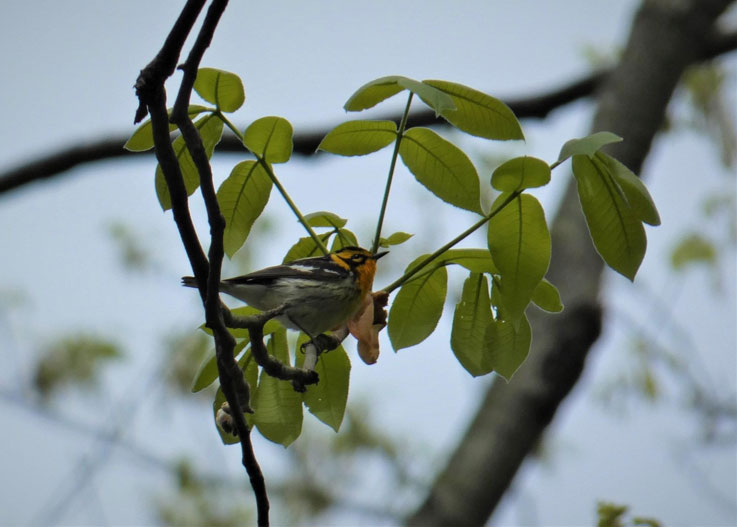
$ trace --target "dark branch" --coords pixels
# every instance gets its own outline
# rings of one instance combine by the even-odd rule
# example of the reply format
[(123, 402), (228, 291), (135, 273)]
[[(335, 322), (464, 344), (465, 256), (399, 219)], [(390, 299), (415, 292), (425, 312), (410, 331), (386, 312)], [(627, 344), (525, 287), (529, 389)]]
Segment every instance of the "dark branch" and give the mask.
[(244, 417), (243, 410), (250, 410), (249, 397), (250, 389), (234, 359), (235, 340), (224, 324), (219, 295), (220, 274), (224, 255), (223, 240), (225, 220), (220, 211), (215, 191), (210, 163), (201, 138), (187, 111), (192, 90), (201, 60), (210, 44), (215, 30), (229, 0), (213, 0), (194, 44), (186, 61), (181, 67), (184, 74), (170, 120), (177, 125), (198, 171), (201, 191), (206, 207), (210, 229), (211, 242), (208, 256), (209, 264), (206, 282), (195, 270), (204, 304), (207, 324), (213, 331), (221, 389), (226, 398), (238, 434), (242, 452), (242, 462), (249, 476), (257, 504), (257, 521), (260, 526), (269, 525), (269, 502), (263, 475), (255, 455), (250, 436), (250, 431)]
[(247, 471), (256, 497), (259, 525), (268, 525), (269, 504), (264, 479), (253, 450), (248, 427), (241, 409), (240, 399), (244, 399), (244, 406), (248, 409), (248, 387), (242, 373), (234, 361), (235, 340), (226, 328), (221, 314), (219, 294), (220, 272), (223, 256), (223, 236), (225, 221), (220, 212), (213, 183), (211, 167), (200, 136), (188, 115), (187, 109), (198, 67), (228, 1), (224, 0), (213, 0), (187, 61), (183, 67), (184, 76), (171, 119), (179, 128), (200, 176), (200, 185), (207, 209), (211, 230), (211, 240), (208, 260), (203, 251), (192, 222), (188, 206), (188, 197), (181, 171), (170, 141), (164, 82), (173, 72), (183, 45), (204, 4), (201, 0), (189, 0), (157, 56), (141, 73), (136, 83), (136, 92), (140, 102), (135, 121), (140, 121), (148, 112), (151, 116), (156, 155), (169, 190), (174, 218), (198, 283), (205, 308), (207, 325), (213, 330), (221, 387), (231, 408), (242, 447), (243, 464)]
[(136, 93), (139, 98), (139, 105), (134, 120), (134, 124), (140, 122), (148, 113), (146, 97), (147, 92), (157, 90), (158, 86), (162, 86), (166, 79), (174, 72), (182, 47), (205, 3), (205, 0), (188, 0), (166, 39), (164, 44), (159, 52), (155, 57), (140, 73), (135, 85)]
[[(54, 177), (79, 165), (86, 163), (119, 158), (133, 159), (141, 154), (126, 151), (122, 147), (128, 139), (128, 133), (117, 136), (64, 148), (0, 173), (0, 194), (20, 187), (26, 184)], [(543, 118), (555, 110), (565, 105), (594, 94), (611, 70), (605, 70), (582, 78), (567, 85), (543, 94), (525, 98), (509, 99), (505, 101), (520, 119)], [(737, 32), (718, 34), (711, 39), (701, 59), (709, 60), (737, 49)], [(294, 138), (294, 152), (301, 155), (309, 156), (314, 154), (318, 144), (331, 127), (327, 126), (323, 129), (317, 129), (311, 132), (297, 133)], [(417, 112), (410, 115), (409, 124), (413, 126), (422, 125), (446, 125), (445, 121), (436, 118), (432, 112)], [(243, 153), (244, 149), (239, 140), (231, 134), (226, 133), (217, 148), (218, 153)], [(379, 115), (377, 119), (399, 120), (398, 115)]]
[(275, 309), (247, 317), (236, 317), (223, 305), (222, 312), (227, 327), (248, 329), (251, 345), (252, 355), (257, 364), (262, 367), (267, 374), (278, 379), (288, 381), (295, 381), (304, 385), (314, 384), (318, 382), (318, 376), (316, 372), (310, 369), (293, 367), (283, 363), (268, 353), (263, 342), (263, 326), (269, 320), (283, 313), (286, 306), (281, 306)]

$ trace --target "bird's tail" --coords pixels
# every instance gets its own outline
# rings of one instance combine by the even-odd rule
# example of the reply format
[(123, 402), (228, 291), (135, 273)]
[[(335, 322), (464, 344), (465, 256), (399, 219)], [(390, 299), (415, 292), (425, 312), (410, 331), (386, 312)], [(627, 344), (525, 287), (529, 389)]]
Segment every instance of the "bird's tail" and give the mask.
[(191, 276), (186, 276), (181, 278), (181, 284), (186, 287), (197, 288), (198, 288), (198, 284), (196, 278)]

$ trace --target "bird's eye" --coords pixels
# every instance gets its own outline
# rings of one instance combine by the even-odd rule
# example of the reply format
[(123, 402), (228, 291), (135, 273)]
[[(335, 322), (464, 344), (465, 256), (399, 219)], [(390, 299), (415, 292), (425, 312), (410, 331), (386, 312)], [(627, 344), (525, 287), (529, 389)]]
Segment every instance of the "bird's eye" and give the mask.
[(365, 261), (365, 256), (361, 254), (354, 254), (353, 256), (352, 254), (351, 260), (358, 263)]

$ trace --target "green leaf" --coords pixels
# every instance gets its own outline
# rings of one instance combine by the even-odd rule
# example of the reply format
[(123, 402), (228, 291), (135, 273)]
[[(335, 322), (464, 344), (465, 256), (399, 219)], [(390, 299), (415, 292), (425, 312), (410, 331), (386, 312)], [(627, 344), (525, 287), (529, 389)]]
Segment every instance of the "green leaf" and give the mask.
[[(285, 447), (289, 446), (301, 433), (303, 417), (301, 395), (296, 392), (289, 381), (285, 381), (274, 378), (262, 371), (260, 377), (258, 389), (252, 405), (255, 412), (253, 421), (261, 434), (266, 438)], [(272, 335), (267, 344), (267, 349), (270, 354), (285, 363), (289, 363), (289, 352), (286, 337), (286, 330), (280, 330)]]
[[(149, 150), (154, 147), (153, 133), (151, 120), (147, 118), (134, 132), (123, 147), (127, 150), (136, 152)], [(190, 119), (201, 113), (209, 109), (200, 105), (190, 105), (188, 111)], [(174, 123), (169, 123), (169, 130), (170, 132), (178, 128)], [(168, 114), (171, 114), (171, 110), (169, 110)]]
[[(242, 306), (242, 307), (231, 309), (231, 313), (235, 316), (240, 317), (246, 317), (262, 313), (259, 310), (250, 306)], [(263, 332), (264, 336), (271, 334), (282, 328), (281, 324), (275, 319), (268, 320), (263, 328)], [(236, 338), (241, 339), (249, 339), (249, 331), (244, 328), (228, 328), (230, 333)], [(213, 335), (213, 331), (203, 323), (200, 327), (200, 329), (209, 335)]]
[[(259, 367), (252, 355), (250, 347), (243, 355), (237, 363), (243, 372), (245, 381), (247, 382), (250, 389), (250, 403), (252, 407), (255, 400), (258, 389), (258, 383)], [(250, 429), (252, 429), (254, 425), (254, 413), (245, 413), (245, 418)]]
[[(402, 286), (391, 306), (388, 323), (388, 333), (395, 351), (418, 344), (430, 335), (434, 330), (441, 316), (447, 292), (447, 270), (443, 267), (437, 267), (409, 281)], [(407, 267), (407, 272), (427, 256), (425, 255), (417, 259)]]
[(338, 229), (337, 233), (333, 240), (333, 243), (330, 249), (332, 253), (344, 247), (355, 247), (359, 245), (356, 237), (354, 233), (347, 229)]
[(250, 349), (247, 349), (238, 361), (238, 365), (244, 371), (244, 377), (252, 391), (251, 395), (253, 398), (253, 392), (257, 389), (258, 377), (258, 365), (253, 357)]
[[(492, 257), (502, 277), (502, 299), (507, 315), (516, 328), (523, 317), (524, 310), (530, 301), (536, 288), (547, 272), (551, 253), (551, 241), (543, 210), (537, 199), (528, 194), (522, 194), (512, 201), (490, 220), (488, 228), (489, 246)], [(501, 194), (491, 208), (495, 208), (502, 202), (508, 198), (508, 194)]]
[(525, 139), (517, 118), (508, 106), (501, 101), (484, 93), (463, 85), (441, 80), (424, 80), (425, 84), (432, 86), (448, 94), (455, 105), (455, 109), (445, 109), (439, 113), (451, 124), (469, 134), (489, 139), (506, 140)]
[(345, 111), (361, 111), (372, 107), (384, 100), (391, 97), (405, 89), (397, 83), (397, 76), (387, 76), (369, 82), (360, 87), (348, 100), (344, 105)]
[(293, 145), (293, 129), (291, 123), (282, 117), (268, 116), (254, 121), (245, 131), (243, 142), (250, 151), (259, 156), (269, 163), (286, 163), (291, 156)]
[(604, 163), (609, 171), (623, 191), (628, 202), (639, 219), (648, 224), (655, 226), (660, 225), (661, 221), (656, 207), (652, 198), (642, 180), (633, 173), (624, 165), (617, 160), (602, 152), (595, 153), (595, 159)]
[(537, 306), (546, 311), (556, 313), (562, 311), (564, 307), (562, 303), (560, 295), (556, 287), (544, 278), (536, 287), (534, 291), (531, 299)]
[(498, 274), (499, 272), (494, 263), (488, 249), (450, 249), (438, 258), (438, 262), (443, 264), (450, 263), (459, 265), (467, 269), (472, 272), (477, 273)]
[(573, 139), (566, 142), (561, 149), (557, 163), (560, 164), (568, 158), (577, 155), (585, 155), (591, 158), (605, 145), (622, 141), (622, 138), (613, 133), (604, 131), (605, 132), (597, 132), (583, 138)]
[(406, 131), (401, 141), (399, 151), (403, 161), (419, 182), (442, 200), (464, 209), (478, 213), (482, 213), (480, 202), (479, 179), (475, 168), (465, 153), (430, 129), (418, 127)]
[[(181, 135), (173, 141), (172, 146), (177, 158), (187, 192), (189, 196), (199, 187), (200, 182), (199, 173)], [(222, 137), (223, 122), (211, 114), (203, 117), (194, 123), (200, 134), (208, 159), (212, 156), (215, 147)], [(171, 197), (161, 167), (157, 165), (155, 177), (155, 187), (160, 204), (165, 211), (171, 209)]]
[(225, 252), (231, 258), (235, 253), (245, 242), (255, 221), (263, 211), (269, 199), (272, 186), (272, 181), (261, 164), (251, 159), (237, 164), (232, 170), (230, 175), (222, 184), (217, 192), (217, 199), (226, 222), (226, 226), (223, 239)]
[[(307, 386), (303, 398), (305, 404), (310, 412), (318, 419), (338, 432), (344, 417), (348, 395), (351, 365), (349, 357), (343, 347), (339, 347), (326, 353), (321, 354), (315, 368), (319, 376), (319, 383)], [(305, 334), (301, 334), (297, 344), (297, 350), (303, 342), (310, 340)], [(304, 355), (300, 353), (297, 360), (297, 366), (303, 367)]]
[(386, 248), (395, 245), (399, 245), (405, 242), (411, 238), (414, 235), (400, 231), (394, 233), (387, 238), (380, 238), (380, 247)]
[(528, 188), (540, 187), (545, 185), (551, 180), (551, 171), (549, 165), (545, 162), (539, 159), (532, 157), (525, 156), (512, 159), (504, 163), (495, 169), (492, 175), (491, 182), (492, 186), (496, 189), (503, 192), (512, 192)]
[(451, 347), (456, 357), (463, 367), (474, 377), (486, 374), (492, 371), (493, 367), (486, 352), (486, 336), (487, 326), (493, 321), (489, 293), (489, 288), (486, 276), (478, 273), (471, 273), (464, 283), (460, 300), (456, 306), (453, 321), (451, 335)]
[[(218, 379), (219, 374), (217, 364), (217, 357), (213, 349), (210, 355), (206, 360), (204, 360), (194, 378), (191, 389), (194, 394), (208, 387)], [(236, 358), (250, 342), (247, 340), (242, 340), (236, 344), (233, 354)]]
[(717, 250), (712, 241), (700, 234), (696, 233), (692, 233), (681, 240), (674, 249), (671, 254), (671, 263), (673, 268), (678, 271), (683, 270), (686, 266), (699, 263), (711, 265), (715, 264), (717, 260)]
[(341, 228), (345, 226), (348, 221), (333, 213), (325, 211), (320, 211), (304, 215), (304, 218), (308, 224), (313, 227), (320, 227)]
[[(288, 263), (299, 259), (323, 255), (323, 253), (312, 238), (308, 236), (299, 239), (288, 251), (283, 260), (283, 263)], [(333, 233), (333, 231), (318, 235), (321, 241), (325, 244)]]
[(233, 112), (242, 106), (245, 100), (245, 91), (241, 80), (236, 74), (212, 68), (199, 68), (194, 85), (195, 91), (205, 100), (215, 105), (220, 110), (224, 112)]
[(397, 126), (393, 121), (381, 121), (360, 120), (343, 123), (337, 126), (326, 135), (318, 146), (318, 150), (323, 150), (334, 154), (346, 156), (354, 156), (365, 155), (380, 150), (395, 141), (397, 136)]
[(194, 394), (210, 386), (218, 377), (217, 358), (213, 349), (209, 357), (203, 361), (194, 378), (191, 389)]
[(573, 172), (576, 179), (579, 196), (590, 233), (597, 251), (610, 267), (633, 281), (644, 256), (647, 242), (643, 226), (638, 216), (623, 196), (623, 192), (603, 163), (584, 155), (573, 155)]
[(488, 325), (486, 334), (487, 352), (494, 371), (509, 381), (524, 361), (528, 355), (532, 339), (531, 330), (527, 317), (523, 314), (519, 326), (516, 330), (513, 323), (503, 320), (494, 320)]
[[(124, 148), (129, 151), (136, 152), (146, 151), (154, 147), (153, 133), (151, 120), (149, 118), (137, 128), (125, 144)], [(169, 123), (169, 130), (170, 132), (178, 128), (176, 125)]]
[(455, 107), (452, 99), (446, 94), (428, 84), (401, 76), (388, 76), (377, 79), (365, 84), (355, 92), (344, 105), (345, 111), (361, 111), (372, 107), (384, 100), (406, 89), (416, 94), (438, 114)]
[(452, 98), (442, 91), (426, 83), (403, 77), (399, 77), (398, 83), (421, 98), (424, 103), (434, 110), (437, 116), (449, 111), (455, 110), (456, 106)]

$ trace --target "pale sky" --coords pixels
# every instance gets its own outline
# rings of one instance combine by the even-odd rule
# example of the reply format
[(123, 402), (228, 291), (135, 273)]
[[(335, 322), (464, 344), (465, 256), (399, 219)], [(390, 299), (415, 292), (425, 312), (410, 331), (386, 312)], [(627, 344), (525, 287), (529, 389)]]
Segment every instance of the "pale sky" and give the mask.
[[(693, 376), (713, 379), (726, 396), (736, 393), (734, 252), (723, 263), (722, 283), (715, 295), (711, 275), (698, 271), (679, 277), (668, 273), (669, 251), (682, 235), (700, 225), (700, 198), (728, 187), (729, 178), (710, 142), (683, 130), (657, 141), (643, 174), (660, 211), (663, 226), (647, 229), (648, 253), (634, 286), (614, 273), (607, 274), (606, 300), (615, 319), (593, 351), (583, 379), (554, 420), (545, 463), (526, 463), (491, 524), (591, 525), (597, 499), (630, 505), (635, 514), (656, 517), (667, 525), (728, 525), (737, 519), (737, 465), (734, 446), (693, 452), (698, 423), (678, 407), (679, 386), (666, 386), (667, 401), (658, 405), (633, 404), (626, 414), (604, 409), (595, 396), (605, 384), (636, 365), (627, 345), (630, 334), (619, 312), (641, 321), (651, 314), (638, 285), (656, 292), (695, 341)], [(20, 292), (26, 303), (12, 310), (0, 302), (0, 390), (13, 391), (26, 379), (39, 347), (60, 333), (86, 329), (115, 337), (129, 353), (125, 361), (106, 370), (104, 395), (98, 399), (98, 415), (90, 415), (88, 401), (71, 393), (52, 406), (82, 422), (112, 426), (127, 411), (114, 403), (153, 389), (153, 400), (143, 404), (125, 438), (166, 457), (185, 453), (242, 478), (238, 448), (220, 446), (207, 405), (167, 403), (164, 421), (155, 413), (158, 387), (146, 384), (165, 335), (200, 324), (202, 315), (194, 294), (179, 287), (178, 277), (190, 271), (170, 215), (161, 213), (153, 188), (154, 159), (145, 156), (135, 162), (101, 162), (0, 197), (1, 292)], [(231, 2), (202, 64), (239, 73), (246, 86), (246, 104), (232, 119), (242, 125), (264, 115), (282, 115), (299, 130), (336, 124), (346, 117), (341, 106), (354, 90), (369, 80), (391, 74), (458, 81), (502, 98), (519, 97), (562, 85), (589, 70), (586, 48), (612, 54), (624, 42), (636, 2), (573, 1), (551, 2), (395, 2)], [(19, 2), (6, 5), (0, 27), (3, 110), (1, 167), (9, 167), (33, 155), (114, 132), (130, 131), (137, 102), (132, 87), (139, 70), (156, 54), (183, 2), (79, 2)], [(416, 347), (393, 353), (385, 336), (379, 363), (368, 368), (348, 349), (353, 361), (350, 395), (370, 404), (373, 418), (384, 430), (415, 443), (436, 464), (463, 432), (490, 378), (472, 379), (456, 361), (447, 345), (454, 297), (450, 294), (445, 316), (433, 337)], [(58, 498), (78, 472), (80, 458), (99, 449), (91, 436), (67, 430), (2, 399), (0, 525), (24, 525), (38, 517), (32, 512)], [(277, 172), (304, 212), (331, 210), (347, 218), (365, 246), (369, 241), (390, 155), (384, 152), (364, 158), (328, 157), (308, 162), (296, 159)], [(113, 448), (108, 462), (55, 523), (127, 525), (152, 523), (147, 493), (169, 482), (165, 475), (130, 462), (125, 453)], [(438, 246), (469, 224), (469, 215), (437, 203), (403, 170), (396, 176), (385, 231), (402, 230), (418, 235), (383, 260), (377, 286), (388, 283), (419, 253)], [(545, 121), (522, 121), (527, 144), (495, 144), (454, 136), (473, 154), (515, 155), (525, 152), (552, 162), (565, 140), (587, 134), (592, 111), (591, 102), (578, 102), (555, 112)], [(161, 271), (142, 277), (123, 273), (105, 226), (114, 221), (126, 222), (152, 251)], [(277, 230), (252, 256), (254, 268), (277, 263), (301, 231), (275, 193), (265, 212)], [(284, 450), (258, 437), (254, 445), (266, 472), (284, 470)], [(538, 191), (550, 220), (566, 171), (558, 169), (550, 188)], [(239, 158), (225, 155), (213, 164), (218, 184)], [(371, 519), (342, 512), (327, 519), (335, 524), (371, 524)], [(346, 489), (347, 495), (365, 497), (381, 490), (380, 474), (362, 489)], [(733, 109), (737, 58), (728, 60)], [(680, 345), (665, 329), (657, 335), (664, 346)], [(203, 237), (207, 232), (202, 207), (193, 206)], [(386, 102), (381, 111), (403, 105), (399, 98)], [(468, 243), (484, 246), (482, 235)]]

